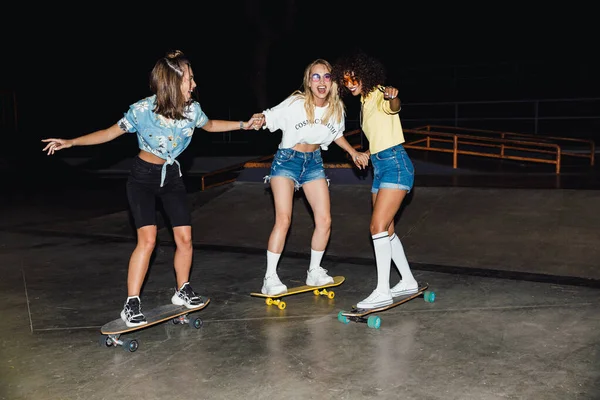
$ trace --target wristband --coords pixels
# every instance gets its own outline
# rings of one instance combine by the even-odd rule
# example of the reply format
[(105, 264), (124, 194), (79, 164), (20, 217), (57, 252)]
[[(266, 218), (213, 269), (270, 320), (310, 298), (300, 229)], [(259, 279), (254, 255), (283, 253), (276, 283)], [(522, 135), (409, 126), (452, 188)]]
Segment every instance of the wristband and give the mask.
[(243, 121), (240, 121), (239, 124), (240, 130), (243, 130), (244, 126), (243, 125)]

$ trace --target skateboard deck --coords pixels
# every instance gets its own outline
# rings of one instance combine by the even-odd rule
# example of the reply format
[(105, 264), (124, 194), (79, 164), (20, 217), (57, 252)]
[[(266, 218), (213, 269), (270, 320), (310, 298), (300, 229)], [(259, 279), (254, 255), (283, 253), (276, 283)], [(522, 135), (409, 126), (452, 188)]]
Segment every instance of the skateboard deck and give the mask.
[(326, 295), (329, 299), (333, 299), (336, 296), (333, 290), (327, 290), (327, 288), (341, 285), (345, 281), (345, 276), (333, 276), (334, 282), (330, 284), (319, 286), (310, 286), (306, 285), (290, 288), (288, 288), (287, 292), (279, 295), (268, 295), (258, 292), (253, 292), (249, 294), (252, 296), (266, 298), (265, 303), (268, 305), (275, 305), (282, 310), (286, 308), (286, 303), (279, 298), (296, 294), (312, 291), (315, 296), (322, 295)]
[(210, 298), (205, 298), (204, 305), (198, 308), (190, 309), (184, 306), (180, 306), (172, 304), (168, 304), (157, 307), (144, 312), (147, 322), (147, 324), (132, 327), (128, 327), (120, 317), (107, 323), (101, 327), (101, 333), (100, 344), (107, 347), (116, 346), (122, 346), (127, 350), (131, 352), (136, 351), (139, 346), (137, 339), (132, 339), (120, 340), (122, 334), (144, 329), (157, 324), (170, 320), (175, 324), (188, 324), (197, 329), (203, 326), (203, 321), (197, 317), (188, 318), (188, 314), (196, 312), (205, 308), (210, 302)]
[(340, 311), (338, 314), (338, 320), (347, 325), (350, 321), (367, 323), (368, 326), (372, 328), (379, 329), (381, 324), (381, 318), (372, 314), (385, 311), (418, 297), (423, 296), (426, 302), (435, 302), (435, 293), (428, 289), (428, 283), (424, 284), (420, 284), (416, 293), (409, 294), (396, 297), (393, 298), (393, 303), (389, 305), (381, 307), (369, 309), (360, 309), (355, 307), (354, 305), (350, 311)]

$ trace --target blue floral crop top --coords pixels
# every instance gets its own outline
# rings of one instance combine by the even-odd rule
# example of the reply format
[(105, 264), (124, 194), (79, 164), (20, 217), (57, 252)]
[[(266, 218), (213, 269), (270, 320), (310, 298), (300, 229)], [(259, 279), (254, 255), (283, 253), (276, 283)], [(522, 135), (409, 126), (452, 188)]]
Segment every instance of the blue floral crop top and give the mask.
[(189, 146), (195, 127), (201, 128), (208, 122), (208, 118), (201, 108), (199, 103), (194, 101), (187, 107), (184, 114), (187, 119), (181, 120), (172, 120), (152, 112), (155, 106), (156, 95), (152, 95), (131, 105), (128, 112), (118, 122), (119, 127), (127, 132), (137, 132), (138, 143), (140, 149), (151, 153), (167, 161), (163, 166), (160, 186), (163, 186), (166, 173), (166, 166), (175, 163), (180, 166), (176, 158)]

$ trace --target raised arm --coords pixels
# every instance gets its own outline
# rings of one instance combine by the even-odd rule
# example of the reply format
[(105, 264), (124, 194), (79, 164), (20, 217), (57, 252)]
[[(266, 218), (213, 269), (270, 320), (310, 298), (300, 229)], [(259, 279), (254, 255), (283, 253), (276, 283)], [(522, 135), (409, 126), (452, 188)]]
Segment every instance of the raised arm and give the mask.
[(75, 146), (86, 146), (100, 144), (108, 142), (120, 136), (126, 132), (117, 123), (108, 128), (96, 131), (92, 133), (72, 139), (66, 139), (54, 138), (42, 139), (42, 142), (47, 143), (47, 144), (42, 151), (47, 152), (47, 155), (52, 155), (56, 151), (69, 148)]
[(384, 93), (384, 99), (389, 101), (390, 109), (395, 113), (400, 111), (401, 107), (401, 103), (399, 98), (398, 97), (398, 89), (394, 87), (390, 86), (386, 86), (383, 91)]

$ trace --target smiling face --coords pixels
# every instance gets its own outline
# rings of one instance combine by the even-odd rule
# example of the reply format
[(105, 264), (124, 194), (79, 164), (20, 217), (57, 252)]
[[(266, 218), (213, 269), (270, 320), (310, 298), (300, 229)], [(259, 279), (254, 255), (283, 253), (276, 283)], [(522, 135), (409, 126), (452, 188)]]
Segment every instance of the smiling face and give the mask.
[(193, 72), (190, 66), (186, 64), (183, 69), (183, 77), (181, 85), (181, 89), (186, 102), (189, 102), (196, 85), (194, 78)]
[(353, 72), (346, 72), (344, 75), (344, 85), (350, 92), (353, 96), (357, 96), (361, 94), (362, 94), (362, 88), (363, 90), (362, 81), (355, 76)]
[(326, 105), (328, 96), (332, 86), (331, 70), (325, 64), (315, 64), (310, 70), (308, 78), (308, 85), (315, 101), (315, 105), (321, 107)]

